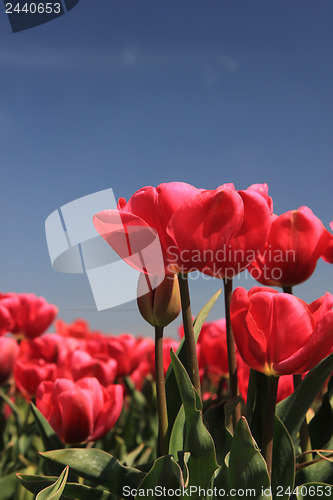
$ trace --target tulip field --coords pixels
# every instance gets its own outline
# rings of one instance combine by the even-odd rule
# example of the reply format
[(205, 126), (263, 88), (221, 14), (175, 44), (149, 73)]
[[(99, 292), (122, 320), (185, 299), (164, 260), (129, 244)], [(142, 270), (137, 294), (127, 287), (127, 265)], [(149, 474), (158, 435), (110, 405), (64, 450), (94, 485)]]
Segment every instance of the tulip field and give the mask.
[[(297, 285), (312, 277), (319, 259), (323, 259), (329, 273), (333, 261), (333, 220), (329, 229), (305, 206), (276, 216), (266, 184), (254, 184), (243, 190), (236, 190), (233, 184), (225, 184), (213, 190), (203, 190), (180, 181), (140, 188), (128, 201), (120, 197), (117, 209), (104, 210), (94, 215), (93, 222), (96, 232), (130, 266), (140, 272), (137, 303), (138, 310), (147, 323), (147, 336), (136, 337), (129, 332), (118, 335), (93, 330), (83, 317), (69, 324), (59, 318), (57, 307), (29, 290), (25, 294), (2, 290), (0, 294), (0, 500), (64, 499), (99, 500), (174, 498), (208, 499), (243, 498), (281, 500), (333, 499), (333, 295), (326, 289), (309, 304), (297, 297)], [(222, 288), (197, 312), (191, 309), (191, 275), (193, 271), (219, 279)], [(234, 286), (234, 277), (246, 270), (252, 275), (249, 289)], [(183, 319), (177, 340), (168, 337), (167, 326), (179, 316)], [(140, 254), (154, 238), (158, 238), (161, 260), (151, 253)], [(208, 314), (218, 304), (224, 304), (224, 318), (212, 321)]]

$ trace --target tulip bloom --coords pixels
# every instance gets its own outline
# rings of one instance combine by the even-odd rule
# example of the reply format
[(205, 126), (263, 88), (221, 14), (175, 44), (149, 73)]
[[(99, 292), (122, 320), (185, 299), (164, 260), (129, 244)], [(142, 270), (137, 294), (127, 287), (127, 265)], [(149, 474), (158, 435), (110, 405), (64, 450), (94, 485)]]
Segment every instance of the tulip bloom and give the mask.
[(12, 373), (15, 362), (19, 351), (19, 347), (16, 340), (10, 337), (1, 337), (0, 340), (0, 386), (4, 384), (8, 380)]
[[(129, 264), (143, 272), (155, 274), (187, 273), (196, 270), (214, 276), (224, 277), (228, 269), (234, 275), (249, 266), (255, 257), (255, 253), (262, 250), (271, 225), (270, 205), (265, 185), (255, 185), (244, 191), (236, 191), (232, 184), (221, 186), (215, 190), (196, 189), (188, 184), (177, 182), (172, 182), (160, 185), (156, 188), (149, 186), (141, 189), (132, 196), (127, 204), (122, 197), (118, 203), (118, 210), (106, 210), (94, 215), (93, 222), (96, 229), (115, 251)], [(162, 268), (159, 264), (154, 252), (149, 253), (148, 272), (138, 256), (139, 251), (152, 243), (154, 236), (158, 236), (163, 256)]]
[(206, 372), (220, 375), (220, 376), (228, 374), (228, 361), (226, 335), (226, 322), (224, 318), (216, 321), (204, 323), (201, 330), (198, 340), (199, 352), (199, 367)]
[(251, 274), (256, 280), (265, 285), (288, 287), (302, 283), (310, 277), (314, 271), (319, 258), (324, 255), (329, 244), (330, 235), (321, 222), (313, 213), (309, 208), (304, 206), (296, 210), (287, 212), (280, 216), (274, 216), (270, 232), (263, 252), (259, 255), (250, 267)]
[(37, 337), (46, 331), (53, 321), (58, 311), (57, 307), (49, 303), (42, 297), (37, 297), (33, 294), (18, 294), (11, 293), (0, 295), (0, 304), (6, 304), (10, 301), (11, 302), (10, 306), (7, 306), (11, 313), (13, 324), (9, 332), (29, 338)]
[(177, 318), (181, 310), (181, 301), (178, 281), (176, 275), (167, 275), (162, 282), (156, 287), (152, 289), (149, 289), (147, 284), (148, 276), (141, 273), (139, 277), (138, 286), (137, 302), (139, 310), (143, 318), (154, 327), (165, 327)]
[(14, 326), (14, 322), (15, 312), (19, 304), (19, 300), (15, 294), (0, 294), (0, 335), (2, 335), (11, 332)]
[[(329, 242), (327, 248), (322, 256), (323, 260), (327, 261), (325, 262), (333, 263), (333, 235), (331, 232)], [(333, 220), (330, 224), (330, 227), (333, 232)]]
[(112, 385), (106, 388), (101, 385), (96, 378), (86, 377), (75, 383), (67, 379), (58, 379), (54, 382), (42, 382), (38, 388), (36, 395), (36, 406), (46, 418), (57, 434), (65, 443), (73, 444), (96, 440), (102, 437), (111, 429), (118, 419), (122, 410), (123, 398), (123, 390), (121, 385)]
[(308, 305), (297, 297), (268, 288), (253, 287), (248, 293), (244, 288), (238, 287), (234, 292), (231, 303), (231, 324), (238, 349), (243, 359), (251, 368), (269, 375), (275, 375), (300, 374), (312, 368), (333, 351), (333, 295), (327, 293), (319, 299)]
[(112, 384), (115, 380), (117, 373), (117, 364), (116, 360), (112, 359), (105, 355), (101, 355), (91, 356), (88, 352), (77, 349), (69, 356), (68, 362), (72, 376), (75, 381), (85, 377), (96, 377), (101, 384), (106, 387)]

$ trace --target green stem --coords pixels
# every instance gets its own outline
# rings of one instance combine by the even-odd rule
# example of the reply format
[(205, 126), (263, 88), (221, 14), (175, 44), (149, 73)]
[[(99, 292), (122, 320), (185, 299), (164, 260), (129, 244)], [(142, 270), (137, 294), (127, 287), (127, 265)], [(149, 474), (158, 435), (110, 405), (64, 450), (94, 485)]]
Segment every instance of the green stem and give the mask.
[[(306, 462), (306, 457), (307, 455), (311, 461), (313, 457), (312, 454), (307, 453), (312, 449), (311, 442), (308, 425), (305, 418), (299, 431), (300, 439), (300, 444), (302, 452), (304, 455), (302, 460)], [(302, 380), (302, 374), (294, 374), (293, 377), (294, 389), (296, 389)], [(292, 288), (291, 286), (283, 287), (284, 294), (285, 293), (293, 294)]]
[(163, 328), (155, 326), (155, 369), (156, 387), (157, 407), (159, 426), (159, 444), (161, 456), (168, 454), (168, 445), (167, 441), (168, 423), (167, 410), (165, 386), (164, 376), (163, 355)]
[(196, 343), (193, 326), (189, 291), (187, 274), (179, 273), (178, 276), (181, 300), (183, 322), (184, 328), (186, 352), (187, 356), (187, 370), (192, 383), (197, 392), (201, 397), (201, 392), (199, 370), (196, 348)]
[(276, 401), (279, 377), (270, 376), (268, 380), (268, 387), (267, 402), (265, 420), (263, 430), (262, 447), (263, 451), (263, 455), (266, 461), (267, 466), (269, 475), (271, 478), (272, 469), (273, 447), (274, 426), (275, 414)]
[[(224, 280), (225, 311), (226, 326), (227, 348), (228, 357), (229, 377), (229, 383), (231, 399), (235, 397), (239, 394), (238, 387), (237, 367), (236, 352), (236, 347), (234, 337), (232, 330), (230, 318), (230, 306), (232, 295), (232, 291), (233, 283), (232, 279), (226, 278)], [(233, 428), (235, 429), (236, 425), (238, 421), (241, 417), (241, 411), (240, 404), (237, 404), (234, 410), (233, 415)]]

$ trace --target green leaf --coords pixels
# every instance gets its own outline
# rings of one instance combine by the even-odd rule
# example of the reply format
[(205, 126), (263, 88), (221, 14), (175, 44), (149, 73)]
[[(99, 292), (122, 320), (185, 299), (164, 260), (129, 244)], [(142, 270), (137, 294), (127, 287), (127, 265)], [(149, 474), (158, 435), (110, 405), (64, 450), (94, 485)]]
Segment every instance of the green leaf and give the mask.
[(182, 406), (180, 408), (172, 429), (169, 444), (169, 453), (175, 457), (176, 459), (178, 451), (183, 449), (184, 445), (185, 433), (185, 414), (184, 407)]
[[(63, 493), (63, 496), (67, 498), (85, 500), (116, 500), (116, 497), (111, 493), (107, 491), (76, 483), (66, 483)], [(19, 480), (26, 489), (34, 494), (36, 494), (42, 489), (53, 484), (57, 478), (49, 476), (36, 476), (17, 474)]]
[(297, 500), (313, 500), (321, 497), (328, 499), (333, 497), (333, 487), (332, 485), (319, 482), (310, 482), (312, 483), (307, 483), (297, 487), (296, 490), (296, 496)]
[(106, 488), (119, 495), (122, 495), (123, 487), (127, 485), (132, 488), (136, 488), (146, 474), (134, 468), (123, 466), (116, 458), (101, 450), (97, 449), (65, 449), (61, 450), (49, 451), (41, 454), (42, 457), (50, 461), (63, 465), (69, 465), (71, 469), (78, 475)]
[(290, 495), (287, 492), (293, 489), (295, 478), (295, 454), (293, 444), (290, 436), (286, 428), (278, 417), (275, 415), (274, 430), (273, 461), (272, 464), (272, 486), (273, 498), (279, 500), (288, 500)]
[(17, 478), (15, 473), (11, 473), (13, 474), (10, 474), (0, 478), (0, 496), (1, 500), (11, 500), (16, 497), (15, 496), (16, 491), (18, 486)]
[(47, 487), (38, 493), (35, 500), (58, 500), (60, 499), (65, 487), (68, 475), (69, 469), (67, 465), (55, 483)]
[[(169, 428), (168, 432), (170, 437), (172, 428), (177, 416), (182, 403), (177, 386), (175, 375), (172, 364), (170, 364), (165, 379), (167, 405)], [(194, 323), (194, 333), (196, 341), (197, 341), (203, 324), (205, 321), (210, 311), (221, 293), (221, 289), (213, 295), (213, 296), (206, 304), (195, 318)], [(186, 351), (184, 341), (184, 337), (180, 343), (179, 347), (177, 350), (177, 356), (184, 365), (186, 364)]]
[(231, 450), (225, 459), (225, 466), (222, 466), (215, 480), (214, 485), (218, 489), (226, 490), (224, 496), (228, 497), (235, 496), (234, 493), (238, 491), (247, 491), (247, 495), (254, 499), (261, 500), (272, 500), (269, 476), (265, 460), (260, 453), (255, 441), (252, 436), (246, 419), (242, 417), (237, 424), (232, 441)]
[(211, 406), (204, 415), (204, 420), (209, 431), (214, 441), (216, 450), (217, 462), (221, 465), (223, 464), (225, 457), (230, 450), (231, 449), (232, 435), (226, 427), (226, 421), (228, 417), (229, 411), (229, 407), (226, 409), (227, 403), (224, 402), (217, 405)]
[(328, 385), (328, 390), (323, 397), (321, 406), (320, 407), (308, 425), (311, 439), (312, 448), (315, 449), (332, 448), (333, 436), (333, 378), (332, 376), (330, 382)]
[(300, 428), (308, 410), (327, 379), (330, 375), (333, 369), (333, 354), (331, 354), (309, 372), (299, 385), (292, 395), (279, 403), (276, 409), (276, 413), (285, 425), (293, 441), (295, 438)]
[[(191, 453), (188, 461), (189, 477), (189, 482), (190, 486), (199, 486), (203, 488), (208, 485), (214, 472), (218, 467), (213, 439), (204, 425), (202, 420), (200, 399), (196, 392), (184, 367), (174, 352), (171, 350), (171, 360), (174, 370), (185, 413), (185, 438), (184, 451)], [(193, 499), (197, 498), (194, 494)]]
[(41, 412), (37, 408), (33, 403), (30, 403), (30, 407), (34, 417), (40, 435), (44, 445), (45, 451), (58, 449), (60, 448), (64, 448), (64, 444), (59, 438), (55, 432)]
[(296, 474), (296, 485), (300, 485), (304, 483), (314, 482), (317, 481), (325, 483), (333, 484), (333, 463), (327, 460), (322, 460), (322, 461), (306, 466), (299, 470)]
[[(168, 490), (175, 492), (174, 491), (182, 487), (184, 483), (181, 469), (178, 464), (174, 461), (172, 455), (167, 455), (157, 459), (154, 463), (152, 468), (137, 488), (137, 492), (136, 499), (139, 499), (143, 497), (150, 497), (149, 490), (155, 491), (157, 496), (161, 498), (169, 498)], [(124, 488), (124, 497), (127, 492)], [(166, 489), (165, 493), (162, 489)], [(127, 488), (129, 493), (130, 488)]]
[(19, 409), (11, 399), (4, 393), (2, 389), (0, 389), (0, 397), (11, 409), (13, 413), (18, 431), (21, 429), (22, 425), (22, 420)]
[(252, 436), (246, 419), (243, 416), (239, 421), (236, 427), (233, 439), (230, 453), (229, 466), (230, 483), (233, 488), (249, 488), (255, 490), (256, 494), (255, 498), (261, 499), (266, 498), (271, 498), (271, 495), (262, 495), (262, 488), (265, 489), (269, 488), (270, 484), (266, 463), (259, 450)]

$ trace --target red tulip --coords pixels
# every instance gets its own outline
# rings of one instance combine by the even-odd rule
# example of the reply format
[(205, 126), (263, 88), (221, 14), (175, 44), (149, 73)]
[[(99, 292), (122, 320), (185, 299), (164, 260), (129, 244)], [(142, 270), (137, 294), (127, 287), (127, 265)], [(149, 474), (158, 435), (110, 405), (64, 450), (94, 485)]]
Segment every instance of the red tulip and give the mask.
[(65, 443), (72, 444), (96, 440), (104, 436), (115, 424), (121, 413), (123, 401), (123, 388), (119, 385), (111, 385), (107, 388), (103, 387), (96, 378), (85, 377), (76, 382), (66, 379), (58, 379), (54, 382), (42, 382), (38, 388), (36, 396), (36, 406), (46, 418), (57, 434)]
[(19, 304), (19, 300), (15, 294), (0, 294), (0, 335), (11, 332), (11, 331), (14, 326), (14, 322), (15, 312), (17, 309)]
[(59, 372), (64, 373), (69, 349), (64, 340), (60, 335), (54, 334), (49, 334), (29, 340), (23, 340), (20, 344), (19, 354), (14, 369), (14, 374), (16, 386), (25, 397), (29, 399), (30, 397), (35, 395), (38, 385), (43, 381), (53, 381), (59, 376)]
[[(325, 262), (333, 263), (333, 235), (331, 232), (329, 242), (327, 248), (322, 256), (323, 260), (327, 261)], [(333, 232), (333, 220), (330, 224), (330, 227)]]
[(16, 340), (10, 337), (1, 337), (0, 340), (0, 386), (4, 384), (8, 380), (12, 373), (16, 358), (17, 358), (19, 347)]
[(72, 376), (75, 381), (85, 377), (96, 377), (101, 384), (106, 387), (112, 384), (115, 380), (117, 373), (117, 364), (116, 360), (108, 358), (106, 355), (91, 356), (88, 352), (81, 350), (75, 350), (70, 356), (68, 360)]
[(262, 187), (262, 194), (257, 184), (244, 191), (236, 191), (233, 185), (225, 185), (215, 190), (199, 190), (187, 184), (173, 182), (166, 184), (162, 184), (156, 188), (150, 187), (143, 188), (134, 194), (127, 204), (123, 198), (118, 202), (118, 210), (105, 210), (94, 216), (93, 222), (98, 232), (125, 261), (142, 272), (146, 272), (140, 253), (142, 249), (151, 245), (156, 235), (158, 235), (164, 259), (163, 270), (159, 264), (155, 251), (149, 253), (148, 273), (153, 274), (188, 272), (198, 270), (207, 274), (222, 277), (228, 272), (233, 275), (248, 267), (255, 257), (255, 253), (262, 250), (270, 228), (271, 221), (267, 187)]
[[(105, 210), (95, 215), (93, 221), (96, 229), (115, 251), (131, 266), (144, 272), (144, 265), (149, 265), (148, 273), (158, 275), (164, 274), (164, 266), (167, 273), (173, 272), (173, 269), (169, 269), (170, 259), (170, 249), (175, 244), (166, 229), (173, 214), (184, 202), (200, 193), (198, 189), (188, 184), (180, 182), (163, 183), (157, 187), (148, 186), (140, 189), (126, 202), (125, 198), (120, 198), (118, 204), (118, 210)], [(149, 261), (142, 262), (141, 251), (152, 243), (157, 234), (164, 261), (160, 262), (156, 247), (152, 248), (148, 255)]]
[(231, 303), (231, 321), (237, 347), (244, 361), (253, 369), (271, 375), (300, 374), (313, 368), (316, 364), (333, 351), (333, 295), (328, 293), (308, 306), (305, 302), (296, 297), (289, 294), (281, 293), (269, 288), (254, 287), (248, 293), (244, 288), (238, 287), (234, 292)]
[(65, 337), (70, 337), (79, 339), (94, 340), (100, 340), (104, 338), (101, 332), (97, 331), (91, 331), (88, 324), (85, 320), (81, 319), (77, 319), (70, 324), (65, 323), (63, 320), (57, 320), (55, 323), (55, 329), (57, 333)]
[(29, 338), (37, 337), (46, 331), (53, 321), (58, 311), (57, 307), (49, 303), (42, 297), (37, 297), (33, 294), (15, 294), (11, 293), (0, 296), (0, 305), (11, 300), (10, 310), (13, 322), (10, 332), (16, 334)]
[(220, 376), (228, 374), (228, 361), (226, 335), (226, 322), (224, 318), (216, 321), (204, 323), (201, 330), (198, 340), (198, 345), (200, 346), (199, 357), (199, 366), (206, 372), (211, 372)]
[(106, 339), (105, 346), (104, 344), (105, 351), (109, 356), (117, 361), (117, 372), (119, 376), (125, 376), (131, 374), (137, 367), (140, 361), (140, 350), (137, 350), (137, 347), (139, 340), (130, 334), (122, 334), (117, 337), (113, 337)]
[(264, 249), (261, 255), (258, 255), (250, 268), (251, 275), (262, 284), (285, 287), (296, 285), (305, 281), (313, 274), (317, 261), (326, 252), (329, 243), (330, 235), (321, 222), (308, 207), (302, 207), (297, 210), (287, 212), (283, 215), (274, 217), (269, 235)]
[(4, 335), (10, 331), (13, 325), (13, 322), (12, 317), (9, 310), (3, 305), (2, 305), (0, 301), (0, 335)]

